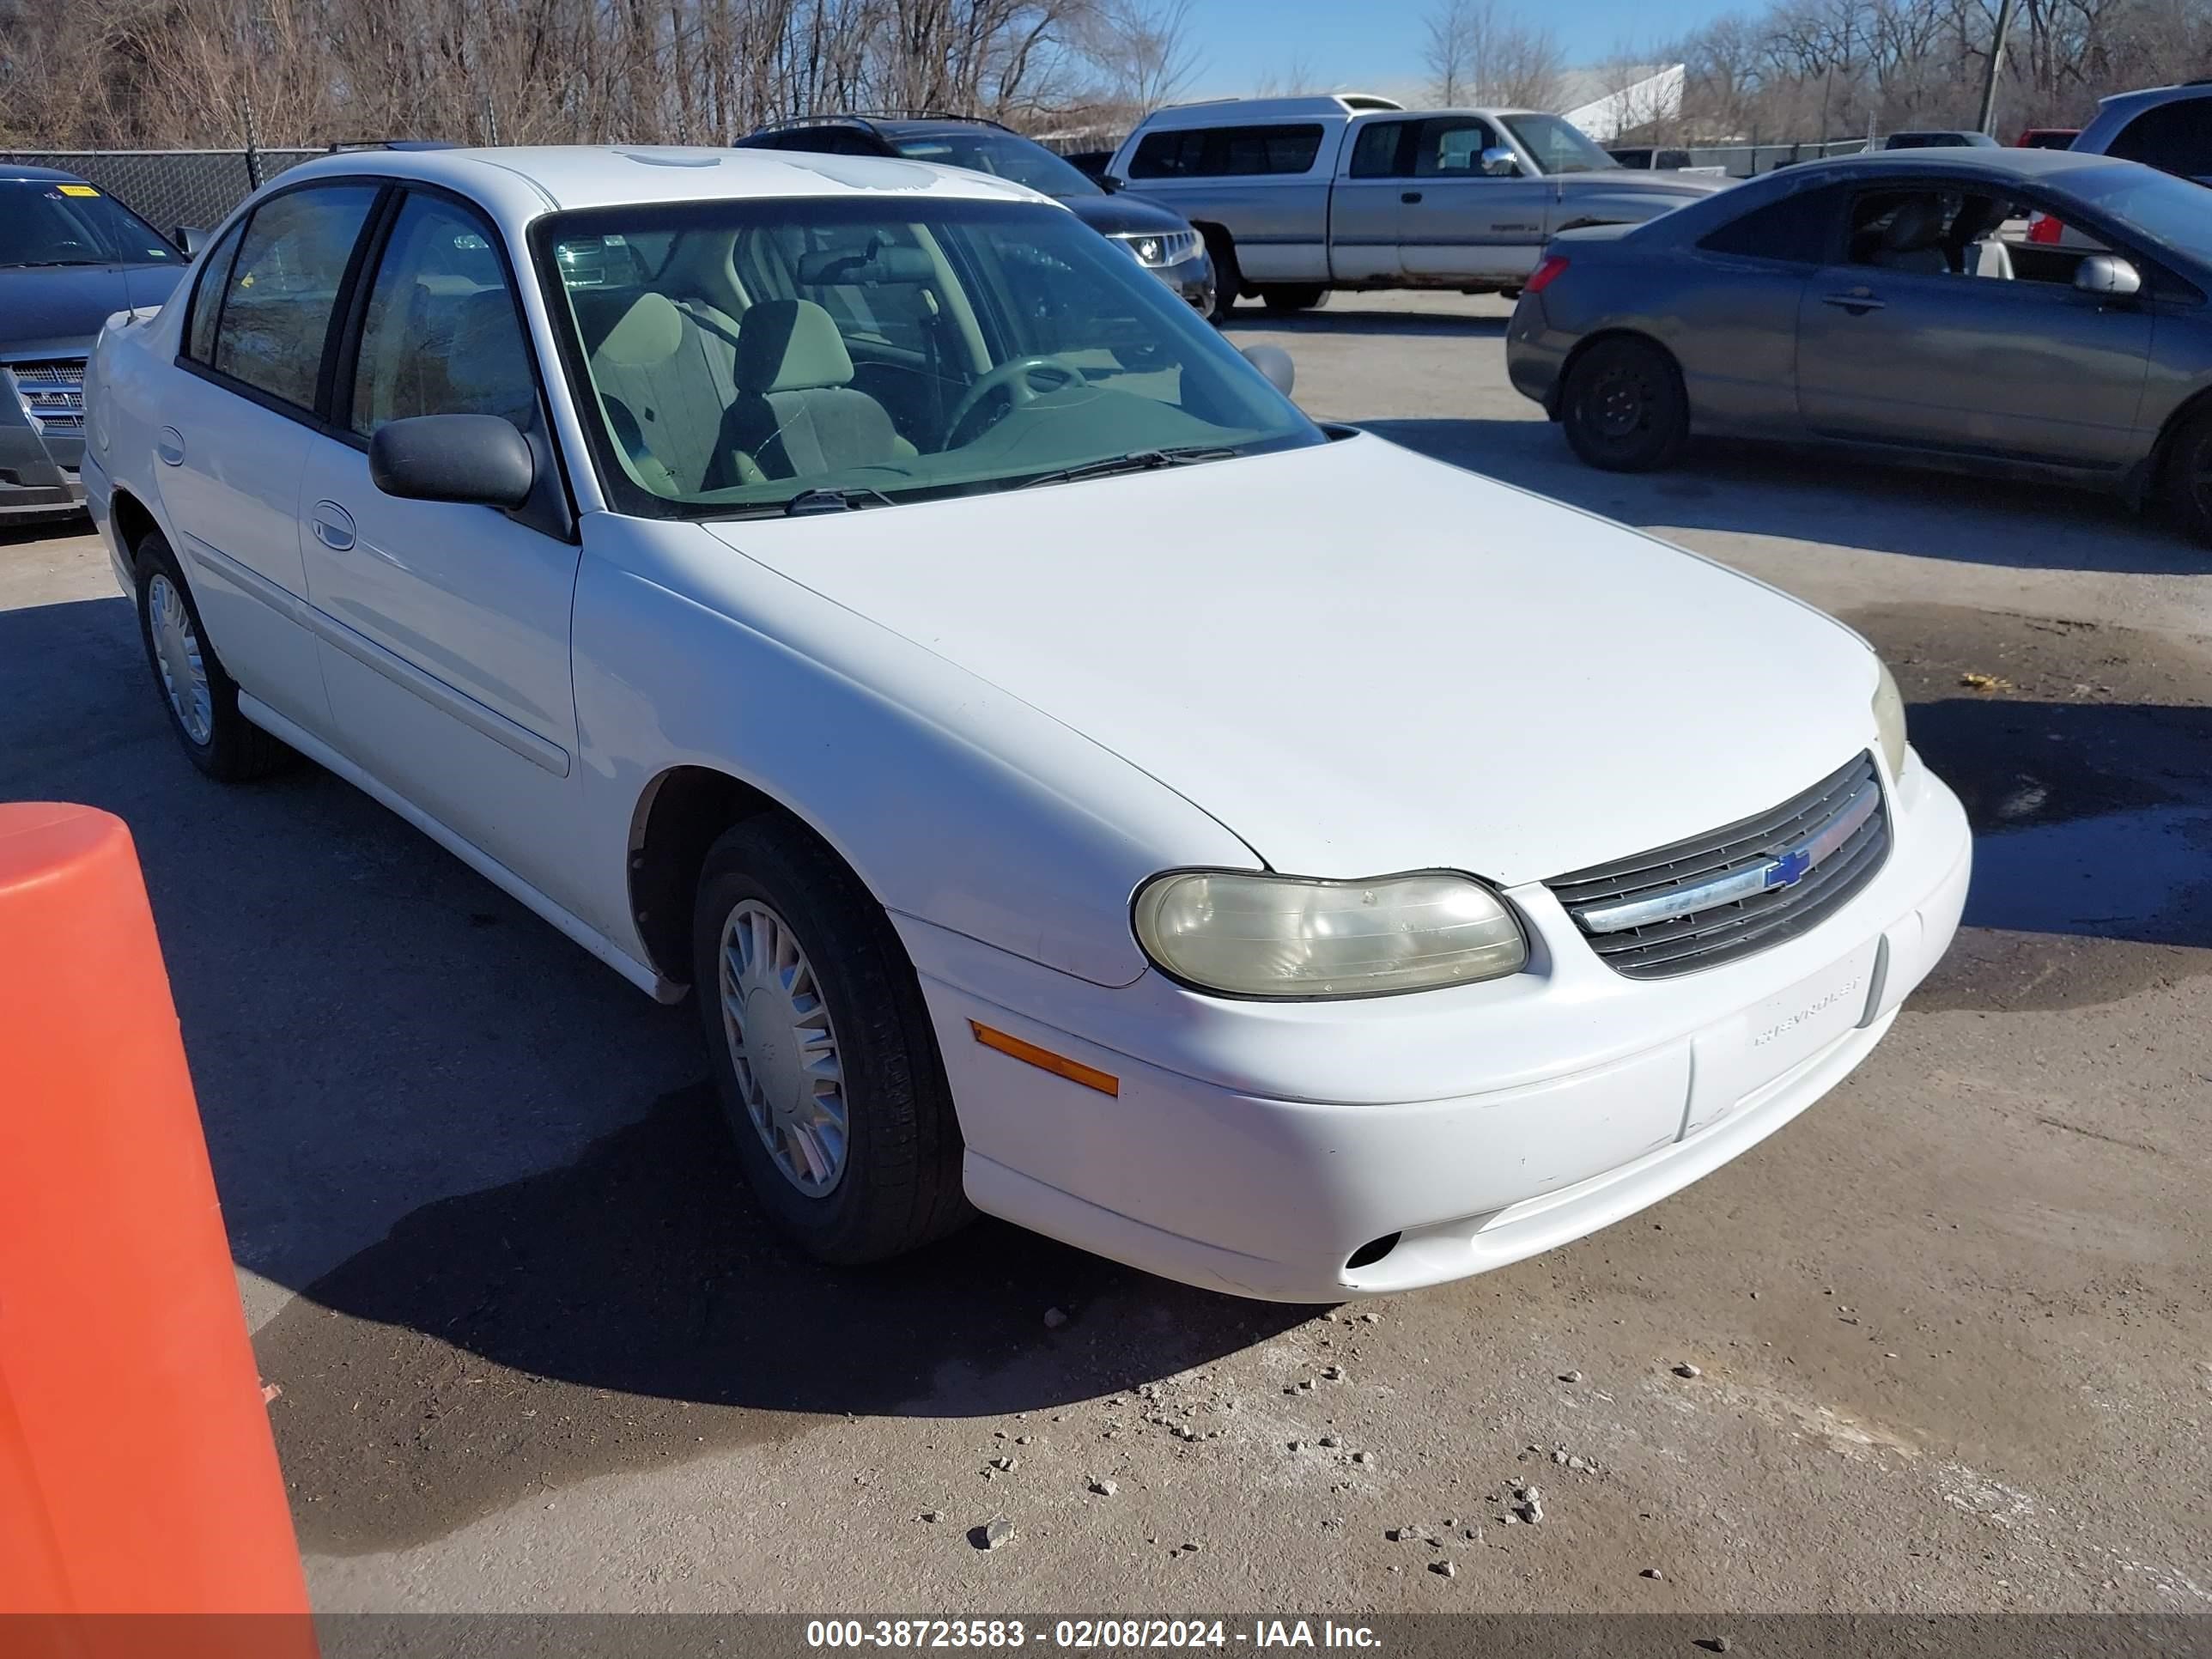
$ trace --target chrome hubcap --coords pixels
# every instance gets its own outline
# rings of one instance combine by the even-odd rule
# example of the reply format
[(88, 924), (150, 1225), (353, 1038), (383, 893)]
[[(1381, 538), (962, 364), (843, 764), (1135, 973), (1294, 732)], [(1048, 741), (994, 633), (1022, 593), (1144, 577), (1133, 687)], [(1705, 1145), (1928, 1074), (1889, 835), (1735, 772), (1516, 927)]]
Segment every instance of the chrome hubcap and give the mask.
[(724, 923), (718, 957), (723, 1027), (740, 1094), (752, 1124), (784, 1178), (809, 1197), (823, 1197), (836, 1187), (844, 1170), (848, 1145), (848, 1116), (837, 1039), (813, 970), (791, 928), (773, 908), (748, 898), (734, 908)]
[(156, 574), (149, 585), (148, 599), (156, 667), (170, 708), (190, 741), (200, 746), (209, 743), (213, 731), (211, 692), (201, 646), (181, 594), (165, 574)]

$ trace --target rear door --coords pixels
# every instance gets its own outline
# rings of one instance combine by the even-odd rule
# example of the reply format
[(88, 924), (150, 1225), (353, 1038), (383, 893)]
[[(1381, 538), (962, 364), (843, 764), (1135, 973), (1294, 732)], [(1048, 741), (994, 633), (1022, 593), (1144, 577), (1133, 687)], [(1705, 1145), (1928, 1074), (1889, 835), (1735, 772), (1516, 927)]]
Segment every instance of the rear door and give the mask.
[(1972, 199), (1956, 185), (1932, 179), (1854, 192), (1843, 255), (1814, 272), (1802, 296), (1798, 334), (1798, 393), (1805, 422), (1820, 434), (1952, 453), (2118, 470), (2139, 458), (2142, 446), (2136, 432), (2154, 325), (2149, 303), (2107, 301), (2057, 282), (1889, 268), (1872, 263), (1881, 221), (1916, 190), (1942, 196), (1947, 220)]
[[(542, 830), (565, 806), (576, 746), (568, 627), (580, 553), (509, 266), (492, 225), (459, 199), (416, 187), (396, 204), (364, 274), (331, 394), (331, 433), (310, 442), (301, 495), (301, 543), (339, 747), (375, 777), (562, 903), (574, 903), (576, 885), (559, 878), (560, 842)], [(368, 439), (390, 420), (453, 412), (507, 417), (532, 439), (540, 463), (538, 495), (521, 509), (404, 500), (380, 492), (368, 475)]]
[(1402, 197), (1411, 186), (1404, 179), (1413, 137), (1421, 125), (1419, 120), (1364, 118), (1354, 124), (1342, 169), (1332, 190), (1329, 214), (1329, 256), (1332, 276), (1344, 282), (1389, 281), (1401, 273), (1399, 226)]
[(210, 639), (239, 685), (284, 716), (319, 733), (328, 729), (329, 712), (315, 647), (304, 613), (307, 586), (297, 529), (301, 480), (311, 442), (338, 297), (382, 187), (374, 181), (326, 181), (270, 196), (206, 256), (196, 282), (182, 349), (163, 399), (167, 420), (156, 439), (160, 495)]
[(1401, 150), (1400, 263), (1407, 277), (1435, 282), (1451, 280), (1514, 282), (1533, 270), (1547, 234), (1547, 219), (1554, 190), (1550, 181), (1523, 170), (1504, 177), (1484, 173), (1480, 159), (1484, 150), (1505, 146), (1504, 138), (1488, 120), (1477, 116), (1447, 115), (1425, 118), (1415, 125), (1408, 151)]

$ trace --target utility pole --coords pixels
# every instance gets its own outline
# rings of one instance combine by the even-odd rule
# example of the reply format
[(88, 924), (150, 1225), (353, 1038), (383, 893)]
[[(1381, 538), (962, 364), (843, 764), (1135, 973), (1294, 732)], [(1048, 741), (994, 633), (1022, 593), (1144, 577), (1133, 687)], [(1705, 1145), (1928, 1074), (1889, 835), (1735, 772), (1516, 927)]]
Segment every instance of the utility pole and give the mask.
[(1986, 134), (1993, 134), (1994, 102), (2004, 48), (2013, 13), (2014, 0), (1999, 0), (1999, 8), (1986, 68), (1978, 113), (1978, 129)]

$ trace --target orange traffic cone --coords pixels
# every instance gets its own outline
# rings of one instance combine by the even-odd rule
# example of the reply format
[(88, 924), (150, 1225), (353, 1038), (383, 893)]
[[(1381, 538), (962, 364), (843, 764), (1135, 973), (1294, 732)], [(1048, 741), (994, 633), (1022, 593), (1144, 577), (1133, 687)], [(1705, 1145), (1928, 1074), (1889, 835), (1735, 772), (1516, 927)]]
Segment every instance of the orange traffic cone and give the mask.
[(181, 1620), (149, 1647), (149, 1621), (70, 1619), (6, 1620), (9, 1648), (65, 1654), (106, 1651), (130, 1626), (140, 1650), (191, 1649), (214, 1638), (233, 1651), (315, 1653), (301, 1565), (151, 911), (129, 830), (115, 816), (79, 805), (0, 804), (0, 1612), (60, 1614), (277, 1613), (279, 1620)]

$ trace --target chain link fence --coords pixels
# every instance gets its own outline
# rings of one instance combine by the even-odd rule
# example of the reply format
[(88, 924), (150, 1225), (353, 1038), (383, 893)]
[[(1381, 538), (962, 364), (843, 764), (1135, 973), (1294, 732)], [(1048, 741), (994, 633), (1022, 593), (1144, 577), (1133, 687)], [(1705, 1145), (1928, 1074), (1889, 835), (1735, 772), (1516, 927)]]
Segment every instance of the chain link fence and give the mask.
[(1686, 145), (1692, 167), (1720, 167), (1733, 178), (1746, 178), (1801, 162), (1862, 153), (1869, 148), (1868, 139), (1861, 137), (1820, 142), (1780, 143), (1712, 146)]
[(0, 151), (0, 161), (58, 169), (76, 175), (123, 202), (165, 233), (182, 226), (211, 228), (256, 187), (289, 167), (327, 153), (319, 149), (188, 150)]

